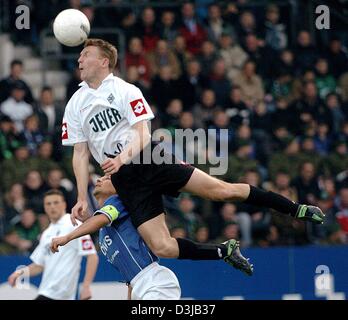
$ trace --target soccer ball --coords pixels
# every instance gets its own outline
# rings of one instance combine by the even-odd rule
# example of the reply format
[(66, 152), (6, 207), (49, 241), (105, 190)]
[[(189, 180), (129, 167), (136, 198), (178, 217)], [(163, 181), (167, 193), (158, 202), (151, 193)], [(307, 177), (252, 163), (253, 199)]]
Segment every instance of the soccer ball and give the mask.
[(77, 46), (83, 43), (87, 38), (89, 34), (90, 30), (90, 24), (88, 18), (80, 11), (76, 9), (67, 9), (60, 12), (56, 17), (53, 24), (53, 31), (56, 38), (61, 44), (72, 47)]

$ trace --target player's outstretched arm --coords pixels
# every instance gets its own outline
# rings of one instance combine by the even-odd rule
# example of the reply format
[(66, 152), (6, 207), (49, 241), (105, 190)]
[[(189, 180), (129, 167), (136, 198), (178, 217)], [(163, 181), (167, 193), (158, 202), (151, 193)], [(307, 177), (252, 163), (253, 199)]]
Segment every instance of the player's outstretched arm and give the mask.
[(77, 228), (68, 234), (60, 237), (54, 238), (52, 240), (50, 248), (53, 253), (58, 252), (59, 252), (59, 246), (63, 246), (69, 242), (75, 239), (85, 235), (93, 233), (97, 231), (101, 228), (105, 226), (110, 223), (110, 220), (104, 215), (98, 215), (92, 217), (86, 221)]
[(72, 161), (74, 173), (76, 178), (78, 193), (78, 197), (77, 202), (72, 209), (71, 220), (74, 226), (77, 225), (76, 219), (83, 221), (89, 218), (88, 210), (87, 193), (88, 180), (89, 174), (88, 170), (89, 162), (89, 154), (87, 142), (79, 143), (74, 145), (73, 159)]
[[(11, 287), (15, 286), (16, 282), (17, 279), (27, 271), (27, 275), (30, 276), (35, 276), (43, 272), (43, 266), (33, 263), (26, 267), (15, 271), (8, 277), (8, 282)], [(28, 270), (23, 270), (26, 269)]]

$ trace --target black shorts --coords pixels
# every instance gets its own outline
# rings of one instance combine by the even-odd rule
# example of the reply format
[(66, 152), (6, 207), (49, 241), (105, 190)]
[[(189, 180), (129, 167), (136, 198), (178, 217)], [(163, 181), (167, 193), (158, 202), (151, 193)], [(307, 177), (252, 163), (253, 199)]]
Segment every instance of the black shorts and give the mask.
[[(179, 190), (187, 184), (194, 170), (193, 166), (181, 162), (172, 154), (164, 153), (164, 156), (171, 160), (171, 164), (166, 163), (160, 164), (150, 163), (152, 164), (133, 164), (133, 163), (122, 165), (117, 173), (112, 175), (111, 180), (118, 194), (126, 209), (130, 214), (133, 225), (137, 228), (143, 223), (155, 217), (164, 212), (162, 195), (166, 195), (176, 197), (180, 194)], [(152, 151), (156, 144), (152, 142), (151, 147)]]

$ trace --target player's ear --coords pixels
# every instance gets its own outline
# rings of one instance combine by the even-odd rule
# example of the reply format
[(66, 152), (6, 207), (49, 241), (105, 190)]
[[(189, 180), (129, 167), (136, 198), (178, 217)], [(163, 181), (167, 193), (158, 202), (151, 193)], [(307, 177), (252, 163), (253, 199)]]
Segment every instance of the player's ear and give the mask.
[(102, 65), (102, 67), (108, 67), (109, 65), (109, 59), (107, 58), (103, 58)]

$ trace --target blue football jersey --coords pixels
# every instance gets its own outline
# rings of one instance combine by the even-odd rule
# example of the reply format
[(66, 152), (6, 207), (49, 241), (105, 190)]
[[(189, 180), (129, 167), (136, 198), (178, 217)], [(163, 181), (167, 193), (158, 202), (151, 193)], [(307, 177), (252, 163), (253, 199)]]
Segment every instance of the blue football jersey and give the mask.
[(123, 276), (126, 282), (130, 282), (138, 273), (152, 263), (158, 261), (158, 257), (154, 255), (145, 243), (133, 225), (129, 214), (125, 209), (121, 201), (117, 195), (113, 195), (105, 201), (103, 207), (95, 212), (95, 214), (104, 214), (109, 218), (110, 224), (99, 230), (99, 243), (102, 253), (107, 259)]

